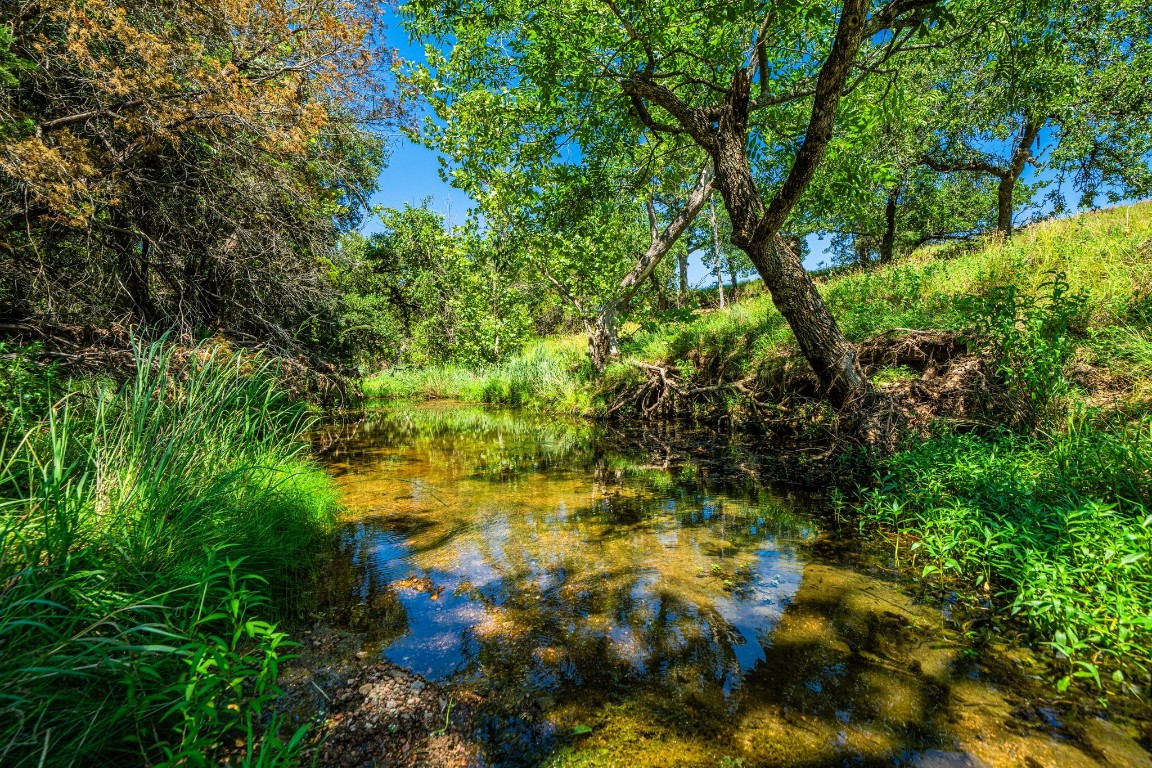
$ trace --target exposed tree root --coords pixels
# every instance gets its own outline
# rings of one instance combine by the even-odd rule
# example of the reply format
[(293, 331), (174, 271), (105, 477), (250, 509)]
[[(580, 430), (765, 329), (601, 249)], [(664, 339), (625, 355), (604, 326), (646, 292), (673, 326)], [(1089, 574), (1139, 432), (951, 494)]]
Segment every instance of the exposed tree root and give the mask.
[(858, 344), (861, 363), (869, 376), (884, 368), (901, 368), (908, 376), (880, 386), (873, 393), (834, 412), (820, 397), (819, 383), (801, 356), (785, 353), (765, 363), (750, 375), (733, 376), (741, 368), (731, 364), (735, 355), (691, 355), (692, 376), (685, 376), (672, 366), (630, 361), (643, 374), (635, 384), (613, 393), (606, 412), (613, 418), (629, 414), (647, 419), (689, 418), (714, 423), (732, 422), (789, 440), (801, 439), (826, 446), (822, 453), (832, 453), (849, 443), (886, 453), (909, 435), (926, 435), (932, 424), (941, 420), (965, 426), (980, 425), (990, 403), (995, 403), (999, 387), (979, 354), (972, 353), (958, 333), (941, 330), (892, 329)]

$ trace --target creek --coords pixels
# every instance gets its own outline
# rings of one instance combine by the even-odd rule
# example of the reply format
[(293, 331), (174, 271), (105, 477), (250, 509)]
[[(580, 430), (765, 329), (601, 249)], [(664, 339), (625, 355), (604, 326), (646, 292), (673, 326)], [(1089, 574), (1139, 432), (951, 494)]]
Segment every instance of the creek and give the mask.
[(470, 734), (485, 765), (529, 765), (1030, 766), (1152, 765), (1132, 726), (1099, 717), (1074, 717), (1054, 699), (1021, 694), (1039, 673), (1033, 658), (1010, 649), (989, 661), (965, 646), (948, 602), (915, 600), (884, 558), (866, 557), (831, 533), (804, 494), (756, 481), (736, 449), (679, 442), (516, 410), (432, 403), (372, 410), (359, 421), (330, 428), (325, 462), (343, 490), (348, 513), (342, 523), (340, 547), (318, 595), (326, 622), (357, 635), (361, 654), (381, 658), (474, 702)]

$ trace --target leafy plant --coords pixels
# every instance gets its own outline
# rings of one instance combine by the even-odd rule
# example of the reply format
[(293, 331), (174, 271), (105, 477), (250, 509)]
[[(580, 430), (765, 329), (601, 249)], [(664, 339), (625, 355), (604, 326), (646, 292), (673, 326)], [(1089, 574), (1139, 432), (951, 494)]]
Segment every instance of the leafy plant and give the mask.
[(1073, 291), (1064, 272), (1053, 272), (1035, 296), (1023, 292), (1014, 284), (996, 286), (984, 293), (962, 296), (957, 303), (969, 322), (969, 332), (973, 340), (984, 345), (1006, 388), (1008, 416), (1024, 427), (1035, 428), (1051, 422), (1060, 412), (1060, 398), (1068, 392), (1070, 383), (1063, 371), (1073, 352), (1073, 330), (1081, 324), (1088, 299), (1084, 291)]
[(123, 384), (70, 382), (41, 418), (22, 431), (10, 423), (0, 444), (0, 642), (4, 655), (0, 678), (0, 762), (14, 766), (125, 763), (208, 765), (227, 759), (252, 766), (289, 761), (300, 745), (299, 732), (281, 738), (281, 723), (268, 712), (287, 638), (269, 620), (293, 610), (291, 596), (310, 576), (331, 524), (336, 497), (329, 479), (303, 457), (306, 415), (275, 388), (272, 364), (200, 347), (188, 355), (158, 343), (135, 349), (136, 375)]

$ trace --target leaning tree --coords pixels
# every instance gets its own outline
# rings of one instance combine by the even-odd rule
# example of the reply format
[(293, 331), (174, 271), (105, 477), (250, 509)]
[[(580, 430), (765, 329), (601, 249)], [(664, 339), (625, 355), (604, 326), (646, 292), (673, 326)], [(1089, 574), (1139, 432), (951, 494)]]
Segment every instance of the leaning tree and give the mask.
[[(850, 153), (854, 138), (875, 122), (881, 108), (867, 83), (895, 79), (902, 60), (939, 43), (941, 28), (958, 15), (996, 14), (995, 4), (940, 3), (935, 0), (845, 0), (843, 5), (811, 0), (764, 4), (745, 0), (729, 3), (627, 3), (614, 0), (559, 0), (547, 3), (500, 0), (472, 3), (414, 0), (401, 7), (406, 27), (427, 45), (428, 63), (408, 73), (408, 81), (428, 96), (439, 119), (429, 123), (427, 138), (454, 160), (453, 179), (480, 198), (497, 178), (513, 169), (529, 191), (536, 172), (549, 165), (597, 162), (650, 145), (679, 160), (680, 173), (708, 166), (732, 224), (732, 243), (748, 255), (813, 368), (830, 403), (839, 408), (869, 398), (873, 390), (861, 368), (854, 345), (844, 336), (793, 248), (779, 235), (799, 207), (819, 205), (806, 194), (827, 153)], [(867, 176), (868, 167), (855, 167), (854, 177)]]

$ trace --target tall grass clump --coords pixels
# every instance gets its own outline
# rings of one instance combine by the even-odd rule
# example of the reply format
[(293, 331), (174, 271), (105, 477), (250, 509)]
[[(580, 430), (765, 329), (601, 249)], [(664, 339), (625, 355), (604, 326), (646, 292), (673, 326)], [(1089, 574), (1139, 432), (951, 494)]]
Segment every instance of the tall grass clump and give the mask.
[(41, 413), (24, 409), (9, 420), (0, 450), (0, 763), (7, 765), (211, 765), (225, 760), (250, 765), (291, 764), (303, 733), (284, 734), (270, 707), (287, 638), (271, 621), (292, 610), (292, 596), (307, 580), (333, 520), (337, 495), (329, 480), (308, 458), (300, 433), (308, 425), (305, 411), (278, 392), (270, 364), (200, 348), (187, 353), (159, 344), (136, 348), (136, 374), (123, 384), (69, 381)]
[(498, 363), (471, 369), (451, 365), (416, 369), (388, 370), (363, 381), (363, 390), (368, 397), (395, 399), (450, 399), (468, 402), (520, 406), (533, 406), (556, 412), (579, 414), (588, 413), (591, 407), (591, 394), (589, 389), (592, 373), (586, 354), (586, 341), (581, 335), (540, 340)]

